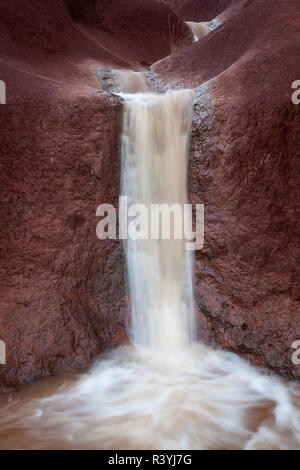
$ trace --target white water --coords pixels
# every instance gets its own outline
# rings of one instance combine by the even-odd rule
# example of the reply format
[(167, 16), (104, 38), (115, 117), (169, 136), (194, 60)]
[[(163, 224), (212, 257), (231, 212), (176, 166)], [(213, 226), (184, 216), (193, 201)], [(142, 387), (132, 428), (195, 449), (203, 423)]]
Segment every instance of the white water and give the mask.
[(212, 29), (209, 22), (193, 22), (189, 21), (185, 23), (187, 24), (187, 25), (190, 29), (192, 33), (194, 38), (194, 42), (196, 42), (202, 38), (209, 34)]
[[(190, 89), (163, 95), (147, 94), (124, 95), (124, 118), (122, 142), (122, 195), (127, 195), (129, 205), (134, 203), (145, 204), (150, 214), (151, 204), (187, 204), (186, 178), (189, 129), (191, 117), (191, 107), (192, 93)], [(192, 280), (192, 262), (191, 253), (185, 250), (185, 240), (174, 239), (174, 227), (171, 228), (171, 240), (129, 239), (125, 245), (128, 270), (129, 287), (132, 309), (134, 340), (136, 344), (152, 349), (170, 352), (179, 350), (191, 343), (194, 329), (194, 314)]]
[[(165, 449), (300, 449), (299, 385), (287, 382), (265, 371), (255, 369), (235, 355), (196, 344), (193, 340), (192, 261), (180, 240), (129, 241), (125, 247), (127, 260), (135, 346), (123, 347), (108, 355), (96, 364), (85, 374), (40, 382), (2, 402), (0, 422), (0, 448), (36, 448)], [(187, 150), (191, 103), (191, 91), (181, 91), (158, 96), (152, 94), (124, 95), (124, 122), (122, 142), (122, 192), (133, 202), (178, 202), (182, 204), (186, 201), (186, 180)]]

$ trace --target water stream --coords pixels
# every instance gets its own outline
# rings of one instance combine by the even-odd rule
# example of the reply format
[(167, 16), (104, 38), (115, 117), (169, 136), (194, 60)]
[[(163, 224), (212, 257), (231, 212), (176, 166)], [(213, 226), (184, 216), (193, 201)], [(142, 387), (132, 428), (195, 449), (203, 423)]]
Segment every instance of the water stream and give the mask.
[[(299, 409), (300, 387), (295, 383), (285, 381), (267, 371), (254, 368), (236, 355), (197, 344), (195, 336), (192, 278), (193, 270), (193, 255), (187, 251), (183, 240), (162, 240), (141, 238), (136, 240), (129, 239), (124, 244), (126, 258), (133, 327), (133, 342), (104, 356), (88, 372), (40, 381), (1, 399), (0, 434), (0, 448), (49, 449), (282, 449), (300, 448), (300, 414)], [(174, 203), (182, 205), (187, 202), (187, 161), (192, 102), (192, 90), (172, 91), (160, 96), (146, 89), (144, 78), (134, 74), (128, 75), (124, 72), (119, 81), (121, 95), (124, 100), (124, 112), (122, 140), (122, 171), (121, 192), (132, 203), (140, 203), (149, 208), (151, 204)]]

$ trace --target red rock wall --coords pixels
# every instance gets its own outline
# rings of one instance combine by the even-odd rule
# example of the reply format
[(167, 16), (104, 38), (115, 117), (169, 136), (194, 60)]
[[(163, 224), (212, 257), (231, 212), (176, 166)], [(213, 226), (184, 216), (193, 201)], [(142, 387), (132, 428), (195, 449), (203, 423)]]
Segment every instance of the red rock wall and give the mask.
[(170, 9), (157, 0), (64, 0), (72, 19), (75, 23), (83, 26), (93, 33), (96, 38), (118, 56), (126, 59), (132, 67), (147, 66), (168, 55), (176, 48), (182, 47), (187, 41), (191, 42), (188, 28)]
[(205, 203), (205, 249), (196, 253), (195, 284), (199, 323), (199, 336), (206, 341), (234, 351), (255, 363), (265, 365), (289, 377), (300, 377), (300, 368), (291, 361), (293, 341), (300, 339), (300, 246), (299, 242), (300, 228), (300, 160), (299, 107), (292, 103), (292, 82), (300, 77), (300, 5), (298, 1), (240, 1), (231, 15), (226, 12), (224, 24), (187, 50), (157, 63), (151, 68), (161, 83), (193, 87), (204, 84), (197, 89), (191, 147), (190, 194), (192, 203)]
[(7, 343), (7, 366), (0, 366), (0, 387), (10, 387), (28, 380), (66, 370), (87, 366), (99, 353), (116, 345), (126, 337), (124, 326), (127, 316), (127, 308), (124, 286), (124, 259), (120, 241), (100, 241), (96, 236), (96, 209), (100, 203), (111, 203), (117, 206), (119, 191), (119, 145), (121, 104), (105, 93), (90, 98), (82, 97), (71, 102), (63, 101), (34, 105), (8, 106), (1, 109), (1, 214), (0, 323), (1, 339)]
[(200, 1), (192, 0), (181, 0), (177, 1), (175, 0), (174, 3), (173, 9), (177, 16), (185, 21), (193, 21), (197, 22), (210, 21), (226, 9), (230, 4), (239, 1), (237, 0), (198, 0)]
[(8, 103), (36, 102), (46, 98), (52, 99), (83, 93), (89, 93), (100, 86), (96, 71), (99, 65), (137, 69), (148, 65), (170, 54), (171, 50), (189, 41), (190, 33), (186, 25), (167, 8), (156, 0), (100, 0), (26, 0), (2, 0), (0, 6), (0, 79), (6, 82)]
[(117, 241), (99, 241), (96, 236), (96, 208), (101, 203), (118, 204), (120, 172), (119, 148), (122, 104), (108, 93), (99, 92), (100, 82), (97, 72), (99, 66), (139, 68), (169, 54), (171, 50), (170, 25), (177, 41), (186, 36), (188, 30), (169, 9), (155, 0), (108, 1), (20, 0), (2, 0), (0, 7), (0, 79), (7, 83), (7, 105), (0, 107), (0, 182), (1, 199), (0, 228), (0, 340), (5, 341), (7, 349), (7, 366), (0, 365), (0, 390), (7, 389), (38, 377), (87, 366), (100, 353), (127, 340), (128, 303), (125, 296), (124, 259), (121, 243)]

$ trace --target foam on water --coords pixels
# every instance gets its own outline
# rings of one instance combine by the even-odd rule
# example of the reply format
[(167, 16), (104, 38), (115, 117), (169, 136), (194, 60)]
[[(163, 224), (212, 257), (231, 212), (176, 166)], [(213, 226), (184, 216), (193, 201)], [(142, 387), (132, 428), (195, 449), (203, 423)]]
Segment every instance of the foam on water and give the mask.
[(30, 448), (43, 449), (60, 448), (73, 449), (257, 449), (300, 449), (300, 439), (299, 387), (252, 367), (234, 354), (194, 344), (179, 353), (168, 354), (141, 348), (127, 347), (120, 348), (98, 363), (88, 373), (69, 379), (55, 379), (54, 388), (49, 380), (47, 388), (43, 383), (36, 384), (29, 394), (24, 391), (16, 394), (13, 401), (2, 406), (0, 421), (0, 448)]

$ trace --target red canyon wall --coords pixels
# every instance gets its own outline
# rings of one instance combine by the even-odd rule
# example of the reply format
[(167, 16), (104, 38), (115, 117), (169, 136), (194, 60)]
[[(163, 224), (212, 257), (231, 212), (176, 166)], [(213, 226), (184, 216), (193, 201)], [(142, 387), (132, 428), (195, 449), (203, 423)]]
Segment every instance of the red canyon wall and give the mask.
[(206, 341), (234, 351), (256, 363), (265, 365), (290, 377), (300, 377), (300, 366), (292, 363), (292, 343), (300, 338), (300, 223), (300, 161), (299, 106), (292, 103), (292, 83), (300, 77), (300, 5), (298, 1), (241, 0), (235, 2), (221, 17), (223, 24), (189, 49), (155, 64), (152, 69), (161, 82), (175, 86), (198, 87), (196, 94), (191, 152), (190, 195), (192, 203), (205, 203), (205, 250), (196, 253), (196, 294), (199, 322), (199, 336)]
[(29, 0), (25, 3), (21, 0), (2, 0), (0, 6), (0, 78), (6, 82), (8, 103), (37, 102), (46, 97), (52, 99), (72, 94), (88, 93), (99, 87), (99, 81), (97, 75), (97, 66), (102, 65), (116, 67), (139, 68), (143, 65), (148, 65), (170, 54), (172, 48), (180, 46), (190, 39), (188, 28), (165, 6), (155, 0), (89, 0)]
[(222, 12), (232, 3), (234, 3), (234, 0), (202, 0), (198, 1), (194, 0), (174, 0), (173, 9), (177, 16), (185, 21), (191, 21), (198, 22), (209, 21), (213, 19)]
[(1, 387), (10, 387), (34, 378), (65, 370), (84, 367), (102, 351), (112, 347), (125, 337), (126, 302), (124, 288), (122, 247), (118, 241), (99, 241), (96, 236), (96, 209), (99, 204), (105, 202), (116, 205), (119, 191), (119, 165), (120, 103), (103, 93), (98, 96), (78, 97), (71, 102), (65, 101), (5, 107), (0, 113), (1, 131), (1, 282), (0, 325), (1, 339), (5, 341), (7, 348), (7, 366), (0, 366)]
[(123, 251), (119, 241), (99, 241), (96, 236), (96, 208), (101, 203), (118, 204), (120, 174), (119, 149), (122, 107), (118, 99), (99, 89), (98, 66), (135, 68), (153, 62), (169, 54), (173, 46), (189, 37), (188, 29), (168, 8), (153, 0), (118, 1), (2, 0), (0, 7), (0, 79), (7, 83), (7, 105), (0, 106), (1, 169), (0, 248), (1, 253), (0, 276), (0, 340), (5, 341), (7, 349), (7, 365), (0, 365), (0, 389), (7, 389), (37, 377), (86, 366), (103, 351), (109, 349), (126, 340), (126, 324), (128, 316), (128, 307), (125, 292)]

